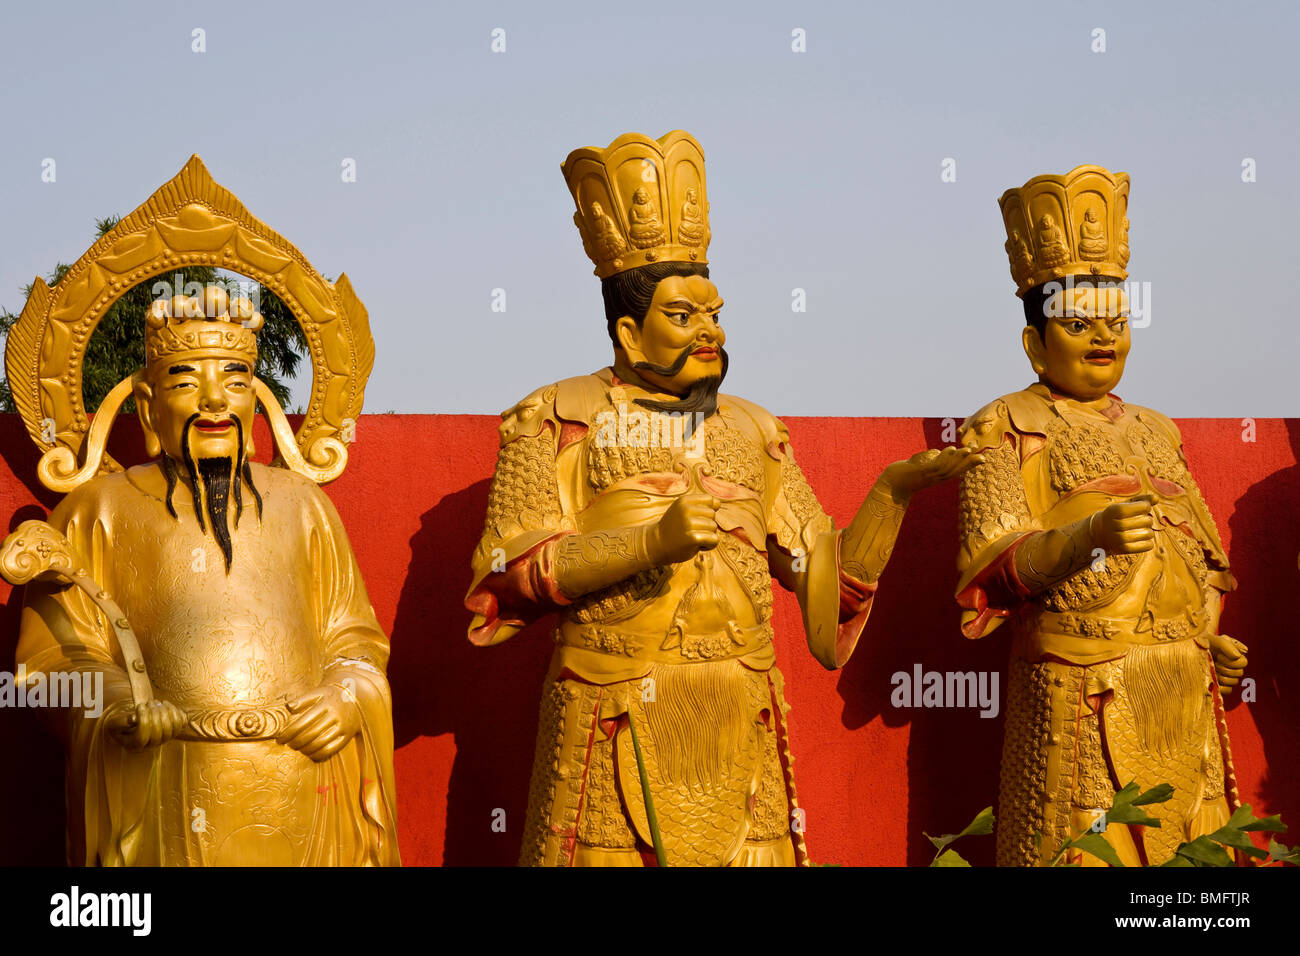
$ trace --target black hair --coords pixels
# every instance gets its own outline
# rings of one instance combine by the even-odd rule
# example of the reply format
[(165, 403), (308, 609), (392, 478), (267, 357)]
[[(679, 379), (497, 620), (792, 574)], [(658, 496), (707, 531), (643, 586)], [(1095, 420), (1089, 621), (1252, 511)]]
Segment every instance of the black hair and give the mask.
[(616, 322), (625, 315), (631, 317), (639, 329), (647, 314), (657, 286), (662, 279), (675, 276), (693, 276), (710, 277), (707, 265), (697, 263), (677, 262), (654, 263), (617, 273), (602, 280), (602, 295), (604, 300), (608, 334), (615, 347), (619, 346), (616, 334)]
[(1054, 294), (1070, 283), (1076, 288), (1105, 288), (1122, 286), (1122, 281), (1111, 277), (1085, 275), (1052, 280), (1029, 289), (1024, 295), (1022, 301), (1026, 324), (1033, 327), (1037, 332), (1041, 340), (1045, 340), (1045, 333), (1048, 316), (1048, 303)]

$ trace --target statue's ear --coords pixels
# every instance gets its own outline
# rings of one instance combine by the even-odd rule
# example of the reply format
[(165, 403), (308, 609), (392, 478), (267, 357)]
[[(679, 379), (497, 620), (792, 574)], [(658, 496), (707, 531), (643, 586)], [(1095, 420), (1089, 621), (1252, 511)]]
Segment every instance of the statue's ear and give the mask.
[(1034, 326), (1027, 324), (1022, 333), (1022, 344), (1026, 354), (1029, 359), (1036, 375), (1042, 376), (1047, 371), (1046, 348), (1042, 337)]
[(618, 342), (633, 364), (644, 360), (644, 353), (642, 349), (642, 331), (630, 316), (623, 316), (615, 322), (615, 335)]
[(136, 402), (137, 412), (144, 437), (146, 454), (151, 458), (157, 458), (162, 454), (161, 442), (153, 425), (151, 415), (152, 388), (145, 379), (143, 369), (135, 374), (132, 390), (132, 394)]

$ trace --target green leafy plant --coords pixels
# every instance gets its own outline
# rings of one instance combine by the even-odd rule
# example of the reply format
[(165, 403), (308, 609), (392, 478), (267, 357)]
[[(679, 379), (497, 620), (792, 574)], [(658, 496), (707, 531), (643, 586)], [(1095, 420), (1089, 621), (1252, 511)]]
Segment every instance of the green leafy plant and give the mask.
[(1246, 804), (1236, 810), (1227, 823), (1211, 834), (1201, 836), (1192, 841), (1181, 844), (1173, 857), (1161, 865), (1165, 867), (1232, 866), (1235, 861), (1225, 848), (1231, 847), (1259, 861), (1256, 865), (1295, 864), (1300, 863), (1300, 850), (1287, 847), (1270, 837), (1267, 851), (1257, 847), (1247, 834), (1251, 832), (1284, 832), (1288, 829), (1277, 814), (1262, 818), (1255, 817), (1250, 805)]
[(936, 855), (928, 866), (935, 867), (969, 867), (970, 865), (963, 857), (954, 850), (949, 848), (950, 844), (963, 837), (992, 834), (994, 828), (995, 818), (992, 806), (981, 811), (966, 827), (956, 834), (945, 834), (938, 836), (932, 836), (927, 833), (923, 833), (936, 849)]
[[(1226, 823), (1214, 832), (1180, 844), (1172, 857), (1158, 866), (1165, 867), (1223, 867), (1236, 865), (1230, 849), (1235, 849), (1259, 861), (1258, 865), (1293, 864), (1300, 863), (1300, 852), (1271, 839), (1267, 850), (1257, 847), (1248, 834), (1252, 832), (1285, 832), (1287, 828), (1278, 815), (1258, 819), (1248, 803), (1237, 809)], [(1174, 788), (1166, 782), (1139, 793), (1137, 782), (1131, 782), (1116, 794), (1112, 806), (1091, 825), (1064, 842), (1050, 861), (1050, 866), (1075, 865), (1064, 862), (1067, 852), (1072, 849), (1087, 853), (1114, 867), (1124, 867), (1113, 847), (1100, 832), (1111, 824), (1161, 827), (1161, 822), (1140, 808), (1168, 801), (1174, 795)]]

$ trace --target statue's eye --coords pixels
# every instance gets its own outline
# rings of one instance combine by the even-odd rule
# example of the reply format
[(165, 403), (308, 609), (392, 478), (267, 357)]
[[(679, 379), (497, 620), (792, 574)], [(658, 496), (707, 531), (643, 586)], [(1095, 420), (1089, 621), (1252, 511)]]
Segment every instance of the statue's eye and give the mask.
[(668, 314), (669, 319), (676, 324), (683, 327), (687, 326), (689, 322), (689, 317), (687, 313), (683, 312), (677, 312)]
[(715, 325), (720, 324), (721, 309), (717, 312), (713, 313), (712, 317)]

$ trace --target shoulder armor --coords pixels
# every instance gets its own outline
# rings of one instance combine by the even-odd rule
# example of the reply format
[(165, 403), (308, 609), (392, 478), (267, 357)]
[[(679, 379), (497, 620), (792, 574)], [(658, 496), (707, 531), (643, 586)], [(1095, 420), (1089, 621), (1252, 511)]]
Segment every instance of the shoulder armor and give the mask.
[(1181, 449), (1182, 443), (1180, 430), (1173, 421), (1162, 413), (1146, 407), (1130, 405), (1126, 404), (1126, 408), (1132, 412), (1139, 420), (1155, 425), (1163, 430), (1173, 443), (1177, 449)]
[(514, 406), (501, 413), (502, 422), (498, 429), (501, 445), (505, 446), (519, 437), (535, 437), (540, 431), (544, 422), (553, 415), (554, 403), (558, 388), (558, 384), (552, 384), (536, 390)]
[(562, 420), (590, 425), (600, 404), (604, 402), (607, 391), (605, 383), (595, 374), (572, 377), (540, 388), (500, 415), (504, 422), (498, 427), (502, 446), (520, 437), (535, 437), (541, 430), (545, 422)]
[(596, 374), (589, 374), (565, 379), (557, 383), (557, 394), (555, 400), (555, 411), (557, 416), (563, 420), (588, 425), (593, 421), (600, 406), (605, 403), (608, 393), (608, 385)]
[(1054, 413), (1049, 400), (1032, 387), (1021, 391), (1003, 396), (985, 406), (962, 423), (963, 437), (974, 435), (975, 444), (982, 446), (1000, 443), (999, 436), (1009, 431), (1025, 434), (1046, 435), (1048, 425)]
[(759, 405), (732, 395), (720, 395), (719, 400), (743, 414), (753, 421), (761, 433), (765, 449), (771, 457), (779, 459), (784, 456), (784, 447), (790, 442), (788, 430), (783, 422)]

